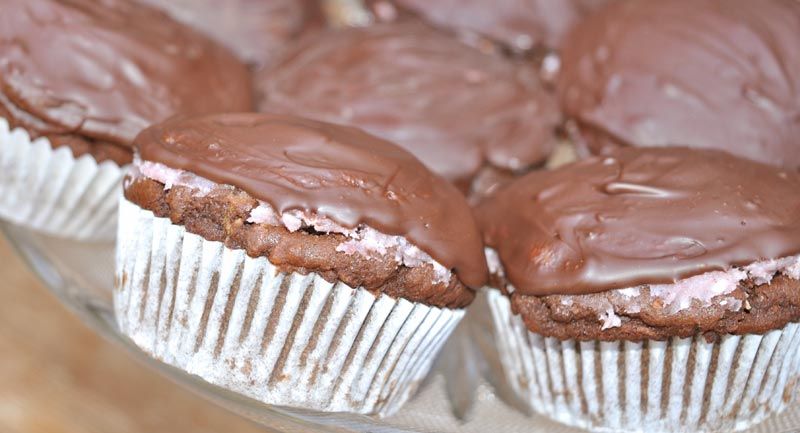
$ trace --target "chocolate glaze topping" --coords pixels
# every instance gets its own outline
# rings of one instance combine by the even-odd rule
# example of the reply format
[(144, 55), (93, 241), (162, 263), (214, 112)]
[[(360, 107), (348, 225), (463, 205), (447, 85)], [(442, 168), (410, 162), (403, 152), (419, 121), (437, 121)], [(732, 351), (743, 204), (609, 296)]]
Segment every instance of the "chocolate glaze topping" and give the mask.
[(221, 184), (232, 185), (269, 204), (279, 212), (295, 209), (316, 211), (351, 229), (362, 222), (386, 234), (404, 236), (444, 266), (455, 270), (461, 281), (472, 287), (479, 287), (485, 280), (486, 268), (480, 235), (465, 199), (452, 185), (431, 173), (411, 155), (400, 148), (357, 129), (281, 115), (253, 114), (225, 114), (187, 118), (176, 118), (147, 129), (136, 138), (135, 146), (143, 160), (159, 162), (173, 168), (185, 170)]
[(575, 119), (592, 152), (600, 153), (619, 145), (652, 146), (678, 145), (723, 149), (754, 160), (793, 167), (800, 167), (800, 51), (796, 48), (800, 35), (800, 2), (793, 0), (691, 0), (645, 1), (618, 1), (582, 22), (564, 43), (559, 91), (566, 114)]
[(395, 142), (410, 151), (434, 171), (452, 181), (469, 181), (485, 163), (505, 169), (518, 170), (543, 162), (553, 148), (553, 130), (561, 118), (551, 95), (540, 86), (533, 70), (503, 59), (487, 55), (421, 23), (410, 21), (321, 33), (300, 43), (275, 67), (257, 78), (257, 86), (261, 93), (260, 110), (266, 112), (282, 112), (361, 127), (369, 132)]
[(227, 47), (245, 61), (262, 65), (272, 61), (290, 40), (300, 33), (308, 20), (305, 2), (298, 0), (179, 0), (139, 0), (165, 11), (177, 20), (197, 29)]
[(584, 16), (605, 4), (609, 0), (496, 0), (489, 2), (482, 0), (396, 0), (399, 4), (417, 12), (435, 24), (461, 31), (474, 32), (502, 42), (515, 51), (526, 51), (536, 47), (554, 48), (559, 46), (564, 34)]
[(128, 146), (138, 132), (152, 123), (178, 113), (196, 113), (250, 109), (251, 101), (248, 71), (231, 55), (216, 45), (158, 12), (126, 0), (0, 0), (0, 110), (10, 117), (11, 126), (23, 126), (35, 135), (74, 133), (91, 138)]
[(477, 211), (486, 244), (497, 250), (508, 278), (518, 292), (525, 295), (582, 294), (645, 284), (662, 284), (713, 270), (723, 270), (757, 261), (797, 254), (800, 250), (800, 172), (778, 170), (771, 166), (742, 159), (720, 151), (676, 147), (648, 149), (623, 148), (606, 157), (595, 157), (548, 172), (535, 172), (518, 179), (482, 204)]

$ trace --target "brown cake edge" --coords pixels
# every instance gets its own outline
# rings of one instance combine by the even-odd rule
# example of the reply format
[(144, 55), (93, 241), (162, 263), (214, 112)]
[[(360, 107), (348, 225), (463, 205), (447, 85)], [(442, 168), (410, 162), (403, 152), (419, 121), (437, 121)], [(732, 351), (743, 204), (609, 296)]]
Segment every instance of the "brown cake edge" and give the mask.
[(282, 226), (247, 223), (250, 212), (260, 203), (245, 192), (232, 187), (218, 188), (204, 196), (197, 196), (191, 188), (176, 186), (166, 191), (164, 185), (149, 178), (128, 178), (125, 182), (124, 198), (144, 209), (151, 211), (158, 217), (169, 218), (173, 224), (184, 226), (188, 232), (198, 235), (207, 240), (223, 242), (228, 248), (245, 250), (250, 257), (263, 257), (283, 272), (316, 273), (330, 282), (340, 281), (352, 287), (362, 287), (377, 295), (382, 293), (389, 296), (436, 307), (463, 308), (471, 303), (475, 295), (474, 291), (467, 287), (453, 274), (447, 283), (436, 282), (433, 266), (408, 267), (396, 262), (391, 254), (380, 257), (369, 257), (336, 251), (336, 247), (348, 239), (344, 235), (335, 233), (320, 233), (309, 230), (290, 231)]
[[(741, 282), (733, 292), (713, 298), (709, 304), (696, 300), (687, 308), (674, 311), (657, 298), (649, 296), (649, 288), (643, 287), (638, 296), (629, 298), (616, 294), (612, 291), (566, 297), (561, 295), (537, 296), (528, 296), (516, 293), (510, 295), (513, 313), (520, 316), (530, 331), (544, 336), (562, 339), (617, 341), (665, 340), (674, 337), (685, 338), (703, 334), (708, 340), (715, 340), (724, 335), (762, 334), (800, 320), (800, 281), (778, 274), (769, 283), (758, 285), (749, 280)], [(610, 307), (620, 320), (620, 325), (604, 329), (601, 314), (606, 313)], [(723, 298), (731, 302), (742, 302), (738, 310), (719, 303)]]

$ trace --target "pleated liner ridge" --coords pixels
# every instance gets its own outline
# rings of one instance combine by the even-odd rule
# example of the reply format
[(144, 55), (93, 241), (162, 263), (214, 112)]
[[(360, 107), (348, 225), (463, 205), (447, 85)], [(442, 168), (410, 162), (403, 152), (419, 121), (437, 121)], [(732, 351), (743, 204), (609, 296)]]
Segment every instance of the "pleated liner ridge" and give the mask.
[(90, 154), (75, 158), (68, 147), (53, 148), (46, 138), (31, 140), (29, 134), (22, 128), (9, 129), (8, 121), (0, 117), (0, 217), (18, 225), (59, 237), (78, 240), (110, 240), (114, 238), (117, 219), (116, 214), (118, 197), (125, 170), (109, 160), (98, 164)]
[(509, 300), (497, 290), (489, 289), (488, 295), (494, 321), (497, 343), (507, 381), (513, 390), (535, 411), (567, 424), (596, 431), (656, 432), (731, 432), (745, 429), (786, 408), (796, 397), (800, 365), (800, 325), (792, 323), (762, 335), (727, 335), (715, 342), (708, 342), (701, 336), (693, 338), (673, 338), (666, 341), (647, 340), (642, 342), (622, 341), (613, 342), (562, 340), (548, 338), (529, 332), (520, 317), (512, 314)]
[(264, 258), (251, 258), (242, 250), (227, 249), (221, 242), (208, 241), (122, 198), (118, 239), (115, 308), (120, 329), (141, 348), (157, 359), (198, 376), (211, 383), (270, 404), (331, 411), (386, 415), (393, 413), (412, 395), (427, 373), (437, 352), (463, 315), (463, 310), (438, 308), (381, 295), (377, 297), (366, 290), (328, 282), (316, 274), (282, 273)]

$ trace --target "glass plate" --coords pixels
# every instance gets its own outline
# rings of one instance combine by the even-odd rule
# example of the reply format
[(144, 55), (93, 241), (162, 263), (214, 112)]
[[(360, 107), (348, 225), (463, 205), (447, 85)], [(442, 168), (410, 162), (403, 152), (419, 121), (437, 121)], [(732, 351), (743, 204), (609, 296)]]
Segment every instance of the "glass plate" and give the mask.
[[(524, 412), (497, 378), (499, 371), (498, 360), (491, 357), (492, 337), (485, 303), (480, 296), (445, 347), (432, 372), (419, 392), (397, 415), (384, 419), (340, 413), (332, 414), (266, 405), (207, 383), (195, 377), (150, 358), (131, 343), (117, 330), (112, 304), (114, 247), (112, 243), (79, 243), (48, 237), (0, 221), (0, 228), (21, 255), (55, 295), (81, 317), (83, 321), (105, 336), (127, 348), (132, 354), (180, 384), (221, 405), (274, 431), (286, 433), (482, 433), (486, 432), (531, 433), (577, 433), (581, 431)], [(780, 416), (771, 418), (753, 429), (752, 433), (767, 433), (800, 432), (800, 407), (796, 406)]]

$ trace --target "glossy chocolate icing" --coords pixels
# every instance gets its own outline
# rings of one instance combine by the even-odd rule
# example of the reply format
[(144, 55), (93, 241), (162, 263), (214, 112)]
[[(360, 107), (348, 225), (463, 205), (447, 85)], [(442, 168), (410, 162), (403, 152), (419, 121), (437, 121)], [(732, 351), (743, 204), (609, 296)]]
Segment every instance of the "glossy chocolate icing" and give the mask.
[(251, 101), (248, 71), (230, 54), (198, 34), (172, 21), (163, 14), (127, 0), (0, 0), (0, 105), (13, 126), (23, 126), (34, 135), (63, 134), (72, 133), (129, 147), (136, 134), (151, 123), (162, 120), (176, 113), (198, 113), (250, 109)]
[(321, 33), (296, 45), (280, 63), (257, 78), (257, 86), (261, 93), (260, 111), (289, 113), (331, 122), (353, 125), (403, 146), (434, 171), (452, 181), (468, 181), (487, 163), (503, 169), (522, 170), (544, 161), (553, 148), (555, 127), (561, 118), (551, 95), (540, 86), (533, 70), (498, 57), (489, 56), (419, 22), (409, 21)]
[(461, 31), (468, 31), (483, 35), (501, 42), (515, 51), (526, 51), (536, 47), (557, 48), (566, 32), (586, 15), (604, 5), (610, 0), (496, 0), (489, 2), (485, 0), (397, 0), (397, 3), (416, 12), (437, 25)]
[(779, 258), (800, 253), (800, 173), (790, 170), (782, 171), (768, 165), (742, 159), (720, 151), (673, 148), (623, 148), (606, 157), (597, 156), (551, 171), (535, 172), (517, 180), (483, 203), (476, 211), (486, 244), (498, 252), (506, 274), (516, 290), (524, 295), (582, 294), (645, 284), (662, 284), (713, 270), (723, 270), (765, 259)]
[(275, 59), (288, 42), (300, 33), (308, 20), (306, 1), (296, 0), (139, 0), (165, 11), (177, 20), (197, 29), (227, 47), (245, 61), (256, 64), (263, 65)]
[(465, 199), (453, 186), (430, 172), (410, 154), (396, 146), (356, 129), (289, 116), (246, 113), (215, 115), (173, 119), (146, 129), (136, 139), (135, 146), (143, 160), (163, 163), (169, 167), (188, 171), (218, 183), (236, 186), (256, 198), (268, 203), (279, 213), (294, 209), (315, 211), (349, 228), (363, 223), (386, 234), (404, 236), (444, 266), (455, 270), (461, 281), (472, 287), (479, 287), (485, 280), (486, 268), (480, 235)]
[(575, 120), (591, 151), (599, 154), (618, 145), (653, 146), (678, 145), (723, 149), (754, 160), (800, 168), (800, 65), (800, 2), (793, 0), (691, 0), (645, 1), (617, 1), (581, 23), (564, 43), (559, 89), (560, 98), (566, 113)]

